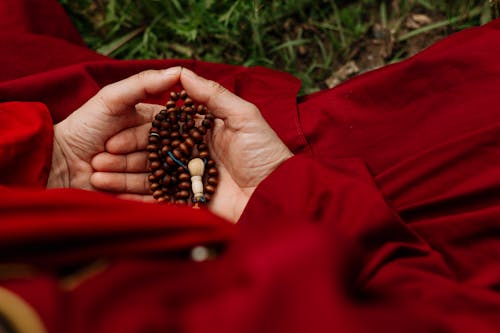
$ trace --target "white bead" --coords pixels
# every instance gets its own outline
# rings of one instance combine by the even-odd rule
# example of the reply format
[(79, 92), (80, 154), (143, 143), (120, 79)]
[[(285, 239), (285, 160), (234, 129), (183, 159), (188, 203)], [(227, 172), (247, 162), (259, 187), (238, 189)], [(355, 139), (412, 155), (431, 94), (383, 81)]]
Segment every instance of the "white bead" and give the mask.
[(204, 196), (202, 178), (205, 168), (204, 161), (199, 158), (195, 158), (188, 162), (188, 167), (191, 177), (191, 185), (194, 198), (197, 201)]
[(206, 261), (210, 257), (210, 253), (207, 247), (203, 246), (195, 246), (191, 251), (191, 258), (193, 261), (200, 262)]

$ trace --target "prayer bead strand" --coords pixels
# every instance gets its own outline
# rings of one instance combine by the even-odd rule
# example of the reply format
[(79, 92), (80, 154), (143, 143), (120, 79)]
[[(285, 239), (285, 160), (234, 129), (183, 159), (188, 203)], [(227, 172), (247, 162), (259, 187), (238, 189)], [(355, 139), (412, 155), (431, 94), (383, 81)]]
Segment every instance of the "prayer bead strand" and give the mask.
[[(172, 92), (165, 108), (158, 113), (152, 122), (147, 147), (150, 172), (148, 178), (153, 197), (159, 202), (165, 203), (188, 204), (190, 200), (195, 208), (208, 203), (215, 192), (218, 184), (218, 172), (215, 162), (211, 158), (206, 138), (208, 131), (213, 127), (215, 118), (204, 105), (197, 105), (183, 89), (180, 93)], [(189, 164), (196, 165), (198, 167), (190, 171)], [(191, 174), (193, 170), (198, 170), (196, 175)], [(200, 167), (200, 160), (204, 167)]]

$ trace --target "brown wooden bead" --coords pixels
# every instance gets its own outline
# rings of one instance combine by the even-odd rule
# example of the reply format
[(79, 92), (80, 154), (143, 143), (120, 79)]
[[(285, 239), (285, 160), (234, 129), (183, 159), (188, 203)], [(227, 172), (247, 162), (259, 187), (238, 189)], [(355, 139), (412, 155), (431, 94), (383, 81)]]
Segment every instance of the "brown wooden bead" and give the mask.
[(204, 150), (206, 151), (203, 151), (199, 152), (199, 157), (203, 159), (209, 157), (209, 155), (208, 151)]
[(190, 179), (190, 175), (188, 173), (184, 172), (182, 173), (180, 173), (178, 177), (179, 181), (184, 182), (182, 181), (186, 181)]
[(181, 182), (177, 185), (179, 189), (183, 190), (187, 190), (191, 188), (191, 184), (189, 182), (185, 181), (186, 182)]
[(161, 112), (159, 113), (155, 116), (155, 120), (162, 122), (165, 118), (165, 114)]
[(179, 97), (183, 100), (185, 100), (188, 96), (187, 92), (185, 90), (181, 90), (180, 94), (179, 92)]
[(173, 141), (172, 140), (171, 146), (174, 148), (178, 147), (180, 145), (181, 141), (177, 139)]
[(150, 163), (150, 168), (151, 170), (155, 170), (160, 168), (161, 164), (159, 161), (154, 161)]
[(171, 134), (169, 130), (161, 130), (160, 133), (159, 133), (162, 138), (169, 138)]
[(185, 190), (180, 190), (182, 191), (178, 191), (175, 195), (176, 198), (179, 199), (187, 199), (190, 195), (190, 193), (189, 192)]
[(212, 197), (212, 195), (210, 194), (205, 194), (205, 200), (207, 203), (211, 201)]
[(216, 168), (214, 167), (210, 168), (209, 168), (207, 173), (208, 173), (209, 176), (217, 176), (218, 174), (218, 172)]
[(213, 122), (207, 119), (204, 119), (202, 122), (202, 126), (206, 128), (207, 129), (208, 129), (212, 128), (213, 124)]
[(153, 192), (159, 189), (161, 189), (161, 185), (158, 183), (152, 183), (150, 186), (151, 191)]
[(207, 167), (210, 168), (216, 167), (215, 166), (215, 161), (211, 159), (208, 159), (207, 163)]
[(178, 93), (174, 92), (171, 92), (170, 95), (170, 99), (173, 101), (177, 101), (179, 97)]
[(150, 132), (151, 133), (159, 133), (159, 129), (155, 127), (151, 127)]
[(148, 144), (146, 148), (147, 151), (150, 152), (157, 152), (159, 150), (160, 146), (156, 144)]
[(155, 119), (155, 120), (152, 121), (152, 126), (158, 128), (161, 126), (161, 122)]
[(158, 153), (154, 152), (150, 152), (148, 155), (148, 160), (150, 161), (154, 161), (159, 159), (159, 157)]
[(157, 190), (153, 192), (153, 196), (156, 200), (157, 199), (163, 196), (163, 191), (161, 190)]
[(177, 171), (178, 173), (182, 173), (186, 171), (185, 170), (184, 167), (180, 166), (178, 166)]
[(184, 100), (185, 106), (193, 106), (194, 102), (190, 97), (188, 97)]
[(211, 185), (206, 185), (205, 187), (205, 191), (209, 194), (213, 194), (215, 191), (215, 187)]
[(200, 104), (201, 108), (199, 106), (198, 110), (198, 114), (203, 115), (205, 115), (207, 113), (207, 109), (206, 106), (201, 105)]
[(160, 126), (162, 129), (169, 129), (171, 128), (171, 124), (166, 120), (162, 120), (164, 121), (161, 121)]
[(173, 108), (177, 107), (176, 106), (176, 102), (171, 100), (169, 100), (168, 102), (167, 100), (166, 106), (167, 110)]
[(185, 205), (187, 204), (187, 200), (181, 199), (176, 199), (175, 202), (175, 204), (180, 205)]
[(201, 143), (203, 139), (203, 137), (199, 130), (196, 128), (192, 128), (189, 133), (191, 138), (192, 138), (194, 142), (199, 143)]
[(156, 170), (155, 170), (153, 174), (155, 178), (158, 178), (156, 179), (163, 177), (163, 176), (165, 173), (166, 172), (162, 169), (158, 169)]
[(170, 145), (171, 141), (169, 138), (163, 138), (161, 141), (162, 146), (166, 146)]
[(174, 131), (179, 131), (180, 127), (178, 123), (173, 124), (171, 126), (171, 130)]
[(171, 166), (177, 165), (176, 164), (176, 162), (169, 156), (168, 155), (165, 159), (166, 163)]
[(184, 112), (188, 114), (190, 114), (194, 112), (194, 109), (192, 107), (188, 106), (184, 108)]
[(164, 194), (163, 198), (165, 199), (165, 202), (170, 202), (171, 200), (171, 196), (167, 194)]
[(205, 135), (207, 133), (207, 129), (204, 127), (202, 126), (198, 128), (198, 129), (201, 134), (201, 135)]
[(184, 131), (181, 135), (181, 136), (184, 140), (188, 138), (189, 136), (189, 134), (185, 132)]
[(177, 159), (180, 159), (182, 157), (182, 153), (180, 149), (178, 148), (177, 148), (173, 150), (172, 153)]
[(178, 120), (181, 122), (185, 122), (187, 117), (186, 114), (186, 112), (184, 111), (180, 113)]
[(188, 130), (194, 127), (195, 125), (195, 121), (191, 119), (191, 120), (186, 121), (184, 124), (183, 128), (184, 130)]
[(151, 182), (155, 182), (156, 180), (154, 175), (152, 174), (151, 173), (148, 177), (148, 181)]
[(205, 119), (206, 119), (213, 122), (215, 118), (215, 116), (211, 113), (207, 113), (205, 117)]
[(168, 199), (165, 198), (165, 196), (161, 196), (163, 197), (156, 198), (157, 202), (160, 203), (164, 203), (168, 202)]
[(184, 141), (183, 143), (181, 143), (178, 147), (181, 152), (185, 155), (188, 155), (190, 152), (190, 150), (188, 146)]
[(172, 183), (172, 176), (171, 176), (167, 174), (168, 175), (166, 175), (162, 178), (161, 183), (162, 185), (167, 186)]
[(161, 150), (162, 154), (165, 156), (167, 156), (169, 151), (170, 151), (170, 148), (167, 146), (163, 146)]
[(207, 182), (209, 185), (216, 186), (218, 185), (218, 179), (215, 177), (208, 177)]
[(154, 135), (150, 135), (148, 139), (148, 142), (151, 144), (156, 144), (160, 142), (160, 138), (158, 136)]
[(178, 131), (174, 131), (170, 133), (170, 137), (173, 139), (178, 139), (180, 137), (180, 133)]
[(198, 150), (199, 151), (203, 151), (208, 150), (208, 145), (204, 143), (201, 143), (197, 146)]
[(186, 138), (184, 142), (189, 148), (190, 148), (194, 147), (195, 143), (191, 138)]

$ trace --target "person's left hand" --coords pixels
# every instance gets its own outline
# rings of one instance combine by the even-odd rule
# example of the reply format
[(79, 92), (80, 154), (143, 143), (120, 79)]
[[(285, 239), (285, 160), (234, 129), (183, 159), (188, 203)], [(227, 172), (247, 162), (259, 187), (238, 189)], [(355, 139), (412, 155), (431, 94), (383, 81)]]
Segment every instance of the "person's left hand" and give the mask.
[[(93, 156), (108, 151), (113, 154), (113, 150), (134, 152), (139, 147), (127, 147), (138, 143), (136, 139), (114, 146), (112, 142), (108, 143), (109, 139), (124, 129), (136, 127), (151, 122), (160, 105), (138, 104), (145, 99), (167, 92), (179, 79), (180, 67), (174, 67), (166, 70), (150, 70), (139, 73), (121, 81), (105, 86), (96, 95), (74, 112), (66, 119), (54, 126), (54, 142), (51, 173), (50, 171), (47, 188), (56, 188), (65, 187), (85, 189), (94, 189), (90, 181), (93, 171), (91, 163)], [(123, 182), (130, 185), (126, 192), (134, 193), (134, 186), (144, 187), (146, 165), (135, 171), (124, 165), (124, 173), (115, 175)], [(105, 154), (101, 154), (101, 163), (107, 163)], [(129, 158), (134, 160), (134, 155), (130, 154)], [(111, 182), (117, 181), (111, 178)]]

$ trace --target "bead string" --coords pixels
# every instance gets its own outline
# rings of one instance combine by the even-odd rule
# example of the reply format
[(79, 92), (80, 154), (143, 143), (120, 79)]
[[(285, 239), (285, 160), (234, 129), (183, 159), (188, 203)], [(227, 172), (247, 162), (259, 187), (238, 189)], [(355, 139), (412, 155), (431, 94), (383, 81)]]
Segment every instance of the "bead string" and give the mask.
[(194, 208), (209, 202), (215, 192), (218, 182), (218, 171), (214, 162), (210, 155), (206, 137), (208, 130), (212, 128), (214, 123), (214, 117), (204, 105), (196, 105), (183, 89), (181, 92), (171, 92), (169, 100), (166, 104), (166, 108), (162, 110), (155, 116), (150, 130), (147, 148), (150, 171), (148, 178), (153, 196), (158, 202), (166, 203), (187, 204), (191, 201)]

